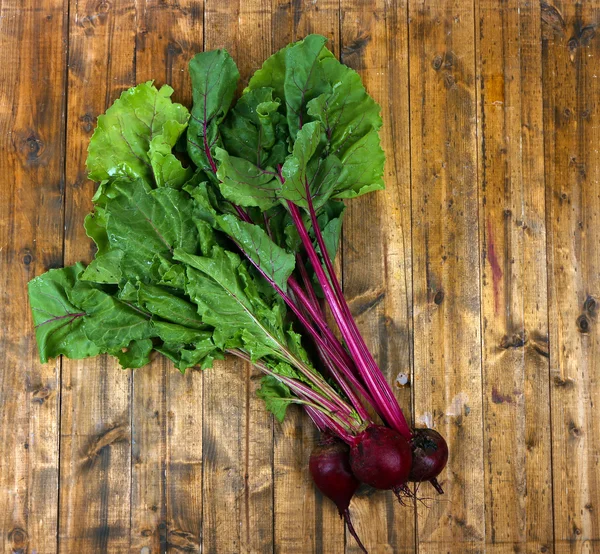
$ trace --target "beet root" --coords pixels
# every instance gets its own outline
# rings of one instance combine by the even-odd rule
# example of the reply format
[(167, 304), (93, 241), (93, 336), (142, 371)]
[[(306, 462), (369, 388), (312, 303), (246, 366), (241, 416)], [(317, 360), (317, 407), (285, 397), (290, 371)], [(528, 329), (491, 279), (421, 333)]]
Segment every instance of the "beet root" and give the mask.
[(411, 441), (413, 463), (409, 477), (409, 481), (420, 482), (429, 481), (434, 487), (439, 494), (443, 494), (443, 490), (437, 480), (438, 475), (440, 474), (446, 465), (448, 458), (448, 447), (444, 438), (436, 431), (432, 429), (414, 429)]
[(410, 444), (398, 432), (383, 426), (372, 425), (357, 436), (357, 440), (350, 450), (350, 463), (352, 471), (356, 478), (374, 488), (387, 490), (397, 488), (406, 483), (411, 470), (412, 460), (412, 454)]
[(319, 490), (327, 497), (334, 502), (349, 531), (363, 552), (367, 553), (352, 524), (349, 511), (349, 505), (352, 497), (360, 484), (352, 472), (349, 460), (349, 446), (330, 435), (323, 434), (320, 441), (310, 454), (309, 469), (314, 482)]

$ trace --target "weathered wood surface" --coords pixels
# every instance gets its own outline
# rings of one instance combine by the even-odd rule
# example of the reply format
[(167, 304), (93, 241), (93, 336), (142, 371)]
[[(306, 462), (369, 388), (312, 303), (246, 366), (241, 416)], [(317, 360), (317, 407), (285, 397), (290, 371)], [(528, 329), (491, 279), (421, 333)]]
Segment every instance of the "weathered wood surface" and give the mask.
[(227, 47), (246, 78), (272, 51), (312, 31), (326, 35), (335, 54), (359, 72), (382, 108), (387, 190), (349, 203), (339, 267), (343, 284), (360, 327), (391, 382), (400, 373), (410, 374), (410, 386), (396, 390), (400, 402), (416, 423), (437, 427), (449, 438), (452, 454), (442, 480), (447, 496), (429, 499), (415, 509), (399, 507), (390, 495), (359, 494), (351, 507), (355, 525), (372, 553), (554, 552), (569, 553), (600, 552), (600, 329), (600, 34), (600, 2), (560, 1), (284, 0), (1, 0), (0, 5), (0, 173), (0, 286), (3, 302), (0, 318), (0, 543), (3, 553), (202, 552), (357, 553), (330, 503), (311, 487), (305, 464), (316, 434), (299, 412), (280, 425), (271, 421), (254, 395), (258, 377), (248, 365), (228, 361), (203, 374), (194, 370), (182, 376), (161, 359), (137, 373), (122, 372), (110, 358), (38, 364), (26, 295), (26, 281), (49, 268), (90, 258), (92, 250), (81, 225), (94, 189), (83, 169), (87, 145), (97, 116), (126, 88), (145, 79), (173, 85), (178, 101), (190, 101), (186, 62), (196, 50)]

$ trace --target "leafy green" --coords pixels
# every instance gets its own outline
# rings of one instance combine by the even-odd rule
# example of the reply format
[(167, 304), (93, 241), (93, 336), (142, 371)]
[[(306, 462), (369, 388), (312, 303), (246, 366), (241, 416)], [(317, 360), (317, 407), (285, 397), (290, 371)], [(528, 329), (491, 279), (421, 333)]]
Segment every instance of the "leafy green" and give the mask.
[(45, 363), (50, 359), (63, 354), (73, 359), (81, 359), (99, 354), (102, 350), (87, 337), (83, 327), (85, 311), (70, 300), (69, 295), (77, 282), (77, 278), (84, 268), (83, 264), (78, 264), (60, 269), (53, 269), (30, 281), (28, 285), (29, 298), (36, 332), (36, 338), (41, 362)]
[(312, 363), (279, 293), (288, 294), (288, 282), (305, 252), (289, 211), (290, 203), (297, 204), (318, 252), (309, 212), (312, 203), (330, 258), (334, 257), (339, 244), (345, 200), (382, 187), (384, 157), (378, 134), (381, 123), (379, 105), (367, 94), (357, 73), (340, 63), (325, 47), (326, 38), (312, 34), (272, 55), (255, 73), (240, 97), (234, 101), (240, 73), (226, 50), (199, 53), (189, 64), (193, 93), (193, 110), (171, 101), (173, 89), (166, 85), (158, 89), (150, 80), (126, 91), (100, 116), (88, 149), (87, 166), (90, 178), (97, 183), (93, 212), (86, 217), (84, 227), (98, 249), (93, 261), (47, 272), (29, 282), (29, 293), (41, 361), (62, 355), (77, 359), (108, 352), (125, 368), (146, 366), (157, 352), (169, 358), (178, 369), (209, 366), (232, 350), (268, 371), (258, 394), (280, 422), (289, 404), (298, 401), (293, 388), (301, 383), (321, 392), (329, 388)]
[(172, 103), (170, 98), (173, 92), (172, 88), (164, 84), (159, 91), (150, 81), (136, 86), (123, 92), (104, 115), (98, 117), (97, 126), (90, 142), (86, 164), (91, 180), (100, 181), (120, 176), (131, 178), (141, 178), (148, 182), (154, 181), (155, 166), (161, 170), (167, 159), (172, 170), (178, 162), (170, 151), (186, 128), (189, 116), (188, 110), (180, 104)]
[(193, 162), (201, 169), (206, 169), (209, 174), (212, 170), (211, 161), (207, 154), (222, 143), (217, 129), (230, 108), (239, 78), (239, 73), (235, 64), (228, 53), (224, 49), (196, 54), (189, 65), (193, 91), (193, 105), (190, 124), (187, 135), (188, 152)]
[(283, 422), (288, 406), (294, 401), (294, 397), (291, 392), (288, 386), (281, 382), (275, 377), (271, 375), (266, 375), (261, 380), (261, 386), (257, 392), (257, 396), (265, 402), (265, 408), (272, 413), (279, 422)]

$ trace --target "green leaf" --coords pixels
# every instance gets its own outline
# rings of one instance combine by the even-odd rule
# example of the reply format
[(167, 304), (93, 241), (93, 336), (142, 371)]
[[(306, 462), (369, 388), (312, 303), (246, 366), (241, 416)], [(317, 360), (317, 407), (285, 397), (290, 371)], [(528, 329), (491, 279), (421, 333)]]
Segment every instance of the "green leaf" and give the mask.
[(153, 320), (152, 323), (158, 337), (166, 343), (182, 347), (212, 339), (212, 331), (190, 328), (179, 324)]
[(180, 324), (190, 328), (199, 329), (203, 329), (204, 325), (197, 311), (197, 307), (189, 302), (174, 295), (169, 293), (165, 288), (157, 286), (138, 283), (138, 294), (139, 304), (145, 309), (152, 314), (172, 322)]
[(263, 87), (273, 88), (275, 97), (285, 101), (285, 106), (290, 136), (294, 139), (303, 122), (307, 121), (306, 104), (314, 98), (330, 90), (330, 85), (324, 77), (320, 61), (333, 55), (324, 46), (327, 39), (319, 35), (308, 35), (305, 39), (289, 45), (266, 60), (261, 68), (254, 73), (244, 93)]
[(358, 140), (374, 129), (378, 130), (381, 126), (380, 107), (367, 93), (362, 83), (360, 76), (355, 71), (341, 63), (334, 57), (327, 57), (320, 61), (324, 76), (331, 85), (331, 91), (319, 96), (308, 103), (308, 114), (321, 122), (328, 138), (329, 146), (329, 151), (340, 157)]
[(88, 339), (95, 343), (99, 348), (105, 351), (112, 351), (118, 348), (125, 348), (133, 341), (149, 338), (155, 335), (148, 316), (131, 305), (112, 296), (83, 282), (77, 282), (69, 293), (69, 299), (87, 313), (84, 319), (84, 331)]
[(193, 177), (194, 171), (191, 167), (184, 168), (181, 162), (176, 158), (172, 152), (173, 146), (181, 134), (183, 130), (173, 122), (167, 122), (165, 125), (165, 133), (154, 138), (150, 143), (149, 156), (157, 186), (166, 186), (179, 189)]
[(68, 295), (77, 281), (78, 275), (85, 269), (82, 263), (71, 266), (60, 269), (53, 269), (32, 280), (28, 283), (29, 298), (31, 307), (40, 359), (42, 363), (46, 363), (49, 359), (63, 354), (72, 359), (79, 359), (97, 355), (102, 351), (98, 346), (88, 339), (82, 326), (86, 312), (71, 301)]
[(378, 132), (373, 129), (349, 148), (341, 158), (342, 170), (335, 186), (334, 198), (352, 198), (376, 190), (384, 189), (383, 173), (385, 160), (385, 155), (381, 147)]
[(121, 266), (124, 278), (145, 281), (149, 279), (153, 259), (157, 253), (169, 259), (174, 248), (179, 248), (192, 253), (197, 249), (197, 231), (192, 217), (193, 205), (184, 198), (183, 193), (170, 188), (150, 189), (140, 180), (121, 188), (122, 194), (107, 202), (106, 210), (109, 214), (107, 225), (108, 236), (112, 248), (120, 248), (124, 253)]
[(248, 92), (242, 95), (219, 129), (223, 142), (224, 149), (234, 157), (242, 158), (262, 168), (273, 167), (284, 162), (287, 152), (287, 123), (284, 115), (278, 112), (280, 105), (280, 101), (273, 98), (273, 89), (269, 87), (263, 87)]
[(191, 299), (196, 303), (203, 322), (215, 328), (215, 343), (222, 348), (230, 341), (245, 336), (248, 341), (252, 337), (257, 342), (252, 345), (265, 347), (270, 354), (281, 356), (283, 345), (285, 338), (282, 327), (281, 309), (278, 305), (273, 307), (266, 304), (260, 297), (258, 288), (236, 254), (227, 251), (215, 246), (212, 257), (193, 256), (177, 249), (174, 254), (174, 258), (189, 265), (187, 272), (188, 282), (186, 290)]
[(318, 147), (321, 137), (321, 125), (317, 122), (306, 123), (298, 133), (293, 149), (292, 155), (288, 157), (282, 169), (282, 175), (286, 179), (281, 189), (281, 196), (286, 199), (305, 208), (308, 208), (306, 185), (309, 179), (308, 168), (309, 162)]
[(265, 402), (265, 408), (274, 415), (279, 422), (283, 422), (288, 406), (293, 402), (295, 398), (291, 393), (289, 388), (274, 377), (274, 376), (268, 375), (261, 378), (261, 386), (257, 391), (257, 396)]
[(269, 277), (283, 290), (287, 291), (287, 282), (295, 267), (295, 260), (294, 256), (276, 244), (260, 226), (244, 222), (231, 214), (218, 217), (219, 227), (239, 244), (246, 255), (250, 257), (264, 272)]
[(110, 284), (119, 284), (122, 278), (122, 274), (120, 265), (123, 257), (123, 251), (119, 249), (113, 249), (101, 254), (97, 254), (96, 257), (83, 272), (79, 278), (83, 281), (89, 281), (97, 283)]
[(84, 222), (84, 226), (87, 236), (93, 240), (96, 245), (98, 254), (100, 255), (106, 253), (110, 248), (108, 237), (106, 230), (106, 212), (104, 208), (97, 206), (94, 211), (86, 216)]
[(132, 369), (142, 367), (150, 362), (150, 357), (153, 347), (152, 341), (149, 339), (133, 340), (125, 349), (118, 349), (112, 352), (111, 352), (119, 361), (123, 369), (131, 368)]
[(263, 210), (267, 210), (275, 205), (278, 201), (277, 194), (281, 186), (272, 168), (262, 169), (247, 160), (230, 156), (228, 152), (218, 147), (215, 151), (215, 156), (220, 162), (217, 174), (220, 190), (224, 197), (235, 204), (245, 207), (256, 206)]
[[(159, 91), (150, 81), (124, 91), (121, 95), (104, 114), (98, 117), (97, 126), (90, 141), (86, 163), (91, 180), (100, 181), (122, 176), (129, 178), (141, 178), (151, 184), (154, 180), (154, 173), (150, 157), (150, 144), (164, 143), (171, 149), (185, 129), (190, 114), (184, 106), (172, 102), (170, 98), (173, 92), (172, 88), (165, 84)], [(173, 155), (163, 150), (162, 154), (168, 157)], [(156, 137), (160, 137), (156, 143)]]
[(193, 98), (193, 106), (191, 119), (187, 134), (188, 152), (193, 162), (200, 168), (212, 173), (211, 163), (206, 152), (212, 152), (214, 147), (220, 145), (220, 140), (218, 134), (218, 126), (222, 122), (230, 107), (237, 85), (239, 73), (233, 60), (225, 50), (215, 50), (198, 54), (190, 61), (189, 68), (192, 82)]

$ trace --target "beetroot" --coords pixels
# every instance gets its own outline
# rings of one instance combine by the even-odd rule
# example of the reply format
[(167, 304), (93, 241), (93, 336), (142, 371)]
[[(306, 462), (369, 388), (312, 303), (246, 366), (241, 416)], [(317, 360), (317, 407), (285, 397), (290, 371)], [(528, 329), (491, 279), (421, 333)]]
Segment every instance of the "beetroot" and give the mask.
[(377, 489), (397, 489), (407, 481), (412, 466), (412, 454), (410, 444), (397, 432), (387, 427), (372, 425), (356, 437), (356, 441), (350, 451), (350, 464), (353, 472), (357, 479)]
[(446, 465), (448, 458), (448, 447), (444, 438), (436, 431), (432, 429), (415, 429), (411, 440), (412, 454), (413, 462), (409, 477), (409, 481), (420, 482), (428, 481), (434, 486), (438, 493), (443, 494), (443, 490), (436, 479)]
[(349, 511), (349, 504), (360, 483), (352, 473), (349, 461), (349, 445), (324, 432), (320, 441), (311, 453), (309, 464), (310, 472), (314, 482), (318, 488), (323, 494), (334, 502), (341, 517), (343, 517), (349, 531), (363, 551), (367, 552), (355, 531), (351, 522)]

